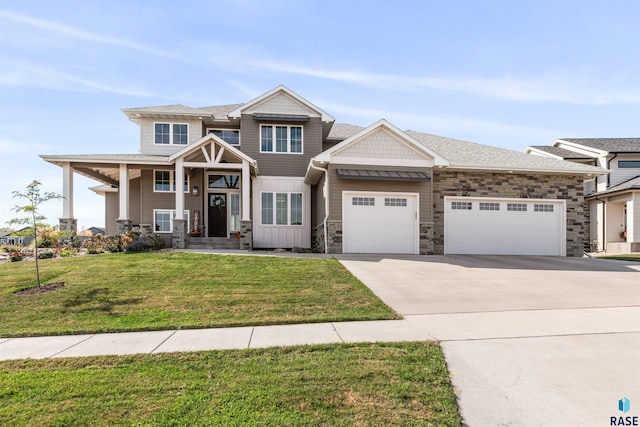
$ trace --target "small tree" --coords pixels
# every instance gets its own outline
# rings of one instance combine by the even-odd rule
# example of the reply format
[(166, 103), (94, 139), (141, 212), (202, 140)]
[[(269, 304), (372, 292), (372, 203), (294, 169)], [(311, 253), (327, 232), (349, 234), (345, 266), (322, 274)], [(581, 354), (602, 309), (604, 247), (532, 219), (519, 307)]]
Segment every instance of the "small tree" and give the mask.
[(28, 225), (33, 228), (33, 233), (35, 249), (35, 256), (36, 274), (38, 287), (41, 286), (39, 271), (38, 256), (38, 250), (37, 233), (38, 227), (42, 225), (46, 217), (39, 213), (39, 209), (40, 205), (47, 201), (54, 199), (60, 199), (64, 197), (56, 193), (48, 192), (41, 194), (39, 186), (43, 184), (39, 180), (35, 180), (28, 184), (25, 194), (16, 190), (12, 192), (14, 198), (28, 199), (28, 204), (22, 206), (16, 205), (12, 210), (17, 213), (25, 215), (24, 216), (12, 219), (7, 223), (11, 225), (15, 224)]

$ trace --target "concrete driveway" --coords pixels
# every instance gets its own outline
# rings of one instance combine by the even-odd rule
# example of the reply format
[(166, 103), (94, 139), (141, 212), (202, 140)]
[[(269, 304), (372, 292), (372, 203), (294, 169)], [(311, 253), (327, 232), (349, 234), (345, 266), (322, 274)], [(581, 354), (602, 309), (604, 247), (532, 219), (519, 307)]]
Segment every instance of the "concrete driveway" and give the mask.
[[(580, 258), (482, 256), (399, 256), (339, 255), (338, 260), (416, 328), (441, 341), (465, 423), (470, 426), (611, 425), (611, 417), (640, 416), (640, 334), (640, 263)], [(618, 411), (618, 401), (624, 397), (631, 401), (631, 410), (626, 413)]]

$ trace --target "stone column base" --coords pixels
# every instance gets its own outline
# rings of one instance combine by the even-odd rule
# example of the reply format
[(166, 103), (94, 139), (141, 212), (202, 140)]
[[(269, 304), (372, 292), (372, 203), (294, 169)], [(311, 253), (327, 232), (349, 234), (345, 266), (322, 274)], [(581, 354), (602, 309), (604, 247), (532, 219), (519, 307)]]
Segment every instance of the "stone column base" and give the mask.
[(241, 221), (240, 240), (240, 248), (244, 250), (253, 250), (252, 231), (252, 221), (248, 221)]
[(130, 220), (124, 220), (118, 219), (117, 221), (116, 219), (117, 226), (116, 230), (118, 235), (119, 234), (124, 234), (132, 229), (132, 221)]
[(187, 224), (187, 221), (183, 219), (182, 220), (174, 219), (173, 224), (172, 247), (175, 249), (184, 249), (186, 246), (186, 240), (187, 232), (186, 228)]
[(77, 219), (73, 218), (59, 218), (59, 228), (62, 232), (62, 230), (71, 231), (75, 236), (77, 233)]
[(343, 248), (342, 221), (331, 221), (327, 221), (328, 248), (328, 252), (334, 254), (340, 254), (343, 252)]

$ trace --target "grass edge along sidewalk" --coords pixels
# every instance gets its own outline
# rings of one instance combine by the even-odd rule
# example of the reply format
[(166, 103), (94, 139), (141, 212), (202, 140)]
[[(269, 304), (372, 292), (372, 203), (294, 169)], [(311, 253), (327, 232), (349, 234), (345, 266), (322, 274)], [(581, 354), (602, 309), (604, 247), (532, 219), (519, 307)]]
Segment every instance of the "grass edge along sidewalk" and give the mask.
[(460, 426), (461, 422), (442, 350), (436, 342), (345, 344), (151, 355), (90, 357), (82, 358), (8, 361), (0, 362), (0, 391), (4, 402), (0, 410), (0, 424), (5, 425), (239, 425), (273, 425), (288, 426), (311, 425), (341, 426), (346, 425), (409, 425)]
[(41, 267), (43, 283), (64, 282), (64, 286), (57, 290), (36, 295), (14, 295), (15, 291), (34, 285), (33, 266), (28, 262), (0, 264), (0, 337), (10, 337), (201, 328), (346, 321), (395, 319), (400, 317), (375, 296), (368, 288), (352, 275), (336, 259), (234, 256), (172, 252), (161, 253), (115, 254), (44, 260)]

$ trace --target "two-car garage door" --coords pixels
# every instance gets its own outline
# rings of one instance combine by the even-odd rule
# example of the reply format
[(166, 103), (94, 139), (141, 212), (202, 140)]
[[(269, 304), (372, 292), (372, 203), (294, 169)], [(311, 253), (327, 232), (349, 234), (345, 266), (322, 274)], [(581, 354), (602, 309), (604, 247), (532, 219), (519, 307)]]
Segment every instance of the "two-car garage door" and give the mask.
[(565, 200), (532, 199), (498, 199), (459, 197), (445, 197), (445, 254), (549, 255), (558, 256), (566, 256)]

